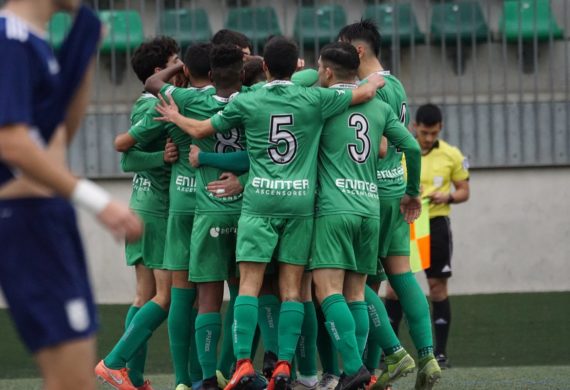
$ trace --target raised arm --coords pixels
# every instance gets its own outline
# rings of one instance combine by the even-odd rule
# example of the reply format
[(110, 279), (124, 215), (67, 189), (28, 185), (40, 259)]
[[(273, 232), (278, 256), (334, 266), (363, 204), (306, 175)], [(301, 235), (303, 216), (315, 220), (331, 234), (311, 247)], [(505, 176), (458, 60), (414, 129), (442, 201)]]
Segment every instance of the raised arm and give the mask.
[(179, 64), (174, 66), (168, 67), (153, 75), (146, 80), (145, 85), (145, 90), (153, 95), (158, 96), (160, 91), (165, 84), (175, 76), (183, 71), (183, 64)]
[(159, 94), (160, 104), (156, 106), (156, 111), (163, 115), (154, 119), (154, 120), (174, 123), (177, 126), (192, 137), (198, 139), (204, 138), (213, 135), (215, 131), (210, 119), (201, 121), (186, 117), (180, 114), (178, 107), (172, 98), (171, 93), (166, 93), (166, 99)]
[(374, 74), (367, 78), (367, 82), (362, 84), (357, 88), (352, 91), (352, 98), (351, 105), (357, 105), (369, 101), (375, 97), (377, 89), (379, 89), (383, 87), (385, 83), (384, 78), (379, 74)]

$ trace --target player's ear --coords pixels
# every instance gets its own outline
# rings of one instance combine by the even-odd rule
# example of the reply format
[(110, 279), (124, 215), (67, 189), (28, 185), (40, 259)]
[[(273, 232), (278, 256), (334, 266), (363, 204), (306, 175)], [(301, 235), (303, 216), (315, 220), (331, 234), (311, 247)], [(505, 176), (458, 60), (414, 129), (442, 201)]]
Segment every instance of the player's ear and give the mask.
[(364, 45), (360, 44), (356, 46), (357, 54), (358, 52), (359, 59), (362, 59), (364, 56), (366, 52)]
[(154, 70), (155, 75), (157, 73), (158, 73), (163, 70), (163, 68), (157, 67), (155, 67)]
[(183, 65), (183, 72), (186, 78), (188, 78), (190, 74), (189, 71), (189, 70), (186, 65)]

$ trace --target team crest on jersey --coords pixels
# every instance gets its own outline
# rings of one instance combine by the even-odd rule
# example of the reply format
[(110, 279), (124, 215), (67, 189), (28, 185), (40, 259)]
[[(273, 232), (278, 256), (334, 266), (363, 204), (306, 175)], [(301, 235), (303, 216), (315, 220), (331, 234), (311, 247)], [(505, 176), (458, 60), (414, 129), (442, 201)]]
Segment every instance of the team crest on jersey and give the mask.
[(345, 91), (340, 89), (336, 89), (336, 93), (339, 95), (344, 95), (345, 93)]

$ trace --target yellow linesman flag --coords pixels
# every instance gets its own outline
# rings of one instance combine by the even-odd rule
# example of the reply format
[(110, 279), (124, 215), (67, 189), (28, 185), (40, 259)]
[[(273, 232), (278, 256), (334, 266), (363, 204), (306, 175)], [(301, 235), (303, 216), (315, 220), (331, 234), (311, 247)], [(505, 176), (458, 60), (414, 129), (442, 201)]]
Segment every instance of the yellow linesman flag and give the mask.
[(410, 225), (410, 260), (411, 270), (415, 273), (430, 267), (431, 260), (430, 253), (430, 234), (429, 211), (429, 199), (424, 199), (422, 202), (422, 211), (420, 216), (414, 223)]

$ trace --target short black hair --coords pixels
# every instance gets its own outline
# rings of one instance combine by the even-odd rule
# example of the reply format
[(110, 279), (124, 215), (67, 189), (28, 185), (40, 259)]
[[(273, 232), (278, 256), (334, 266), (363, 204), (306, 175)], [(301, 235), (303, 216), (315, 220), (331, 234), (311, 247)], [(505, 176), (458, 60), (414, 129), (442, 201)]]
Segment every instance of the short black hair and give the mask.
[(170, 58), (171, 57), (179, 52), (180, 48), (176, 41), (172, 38), (167, 36), (159, 36), (143, 43), (136, 49), (131, 59), (131, 66), (140, 81), (144, 84), (147, 78), (153, 75), (156, 68), (165, 68)]
[(222, 44), (220, 45), (214, 45), (211, 51), (210, 55), (211, 73), (212, 79), (216, 84), (217, 87), (226, 88), (233, 86), (240, 81), (241, 74), (243, 67), (243, 52), (233, 44)]
[(417, 124), (422, 124), (429, 127), (433, 126), (443, 121), (442, 113), (439, 107), (433, 104), (426, 104), (419, 107), (416, 113), (416, 120), (415, 120)]
[(299, 52), (297, 44), (293, 40), (280, 36), (276, 36), (266, 43), (264, 50), (264, 61), (272, 77), (279, 79), (289, 79), (296, 69), (299, 56)]
[(336, 77), (342, 79), (347, 80), (356, 77), (360, 64), (360, 60), (356, 48), (349, 43), (345, 42), (335, 42), (327, 45), (321, 50), (320, 55), (323, 65), (332, 69)]
[(201, 79), (207, 79), (211, 70), (210, 63), (210, 55), (212, 48), (212, 43), (198, 43), (188, 47), (184, 56), (183, 62), (193, 77)]
[(376, 57), (380, 56), (381, 37), (376, 23), (370, 19), (361, 19), (360, 21), (346, 26), (341, 29), (338, 35), (338, 40), (352, 43), (353, 41), (360, 40), (368, 44), (373, 51)]
[(247, 36), (237, 31), (226, 29), (220, 29), (211, 39), (212, 44), (216, 45), (225, 44), (231, 44), (236, 46), (242, 49), (248, 48), (253, 52), (253, 47), (251, 42)]
[(247, 86), (251, 86), (261, 81), (265, 80), (265, 73), (263, 69), (263, 60), (260, 58), (254, 58), (244, 63), (244, 68), (243, 66), (244, 74), (244, 78), (243, 85)]

